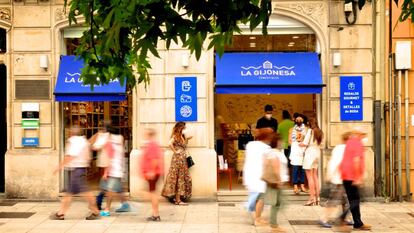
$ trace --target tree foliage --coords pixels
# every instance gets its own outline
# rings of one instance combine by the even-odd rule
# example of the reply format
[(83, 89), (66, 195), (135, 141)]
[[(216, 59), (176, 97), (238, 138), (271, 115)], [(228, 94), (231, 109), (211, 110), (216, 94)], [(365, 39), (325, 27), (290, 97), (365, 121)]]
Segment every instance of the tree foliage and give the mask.
[[(207, 49), (215, 48), (219, 54), (223, 54), (225, 45), (231, 43), (233, 34), (242, 31), (239, 27), (240, 23), (249, 24), (251, 31), (262, 23), (262, 34), (268, 34), (266, 29), (271, 11), (271, 0), (69, 0), (65, 0), (65, 7), (69, 9), (68, 14), (70, 24), (77, 24), (79, 18), (83, 18), (88, 29), (83, 34), (75, 54), (81, 57), (85, 62), (85, 67), (82, 71), (81, 77), (84, 83), (94, 85), (108, 83), (111, 79), (119, 78), (122, 83), (126, 83), (132, 87), (141, 82), (146, 84), (150, 81), (148, 71), (151, 67), (149, 60), (150, 53), (157, 57), (160, 57), (157, 50), (158, 41), (164, 40), (168, 49), (172, 43), (181, 44), (199, 59), (208, 38), (210, 42)], [(136, 79), (135, 73), (139, 74)]]
[[(414, 4), (413, 0), (404, 0), (401, 5), (401, 13), (399, 17), (399, 21), (402, 22), (406, 20), (410, 17), (413, 18), (414, 14)], [(394, 0), (398, 7), (399, 0)]]

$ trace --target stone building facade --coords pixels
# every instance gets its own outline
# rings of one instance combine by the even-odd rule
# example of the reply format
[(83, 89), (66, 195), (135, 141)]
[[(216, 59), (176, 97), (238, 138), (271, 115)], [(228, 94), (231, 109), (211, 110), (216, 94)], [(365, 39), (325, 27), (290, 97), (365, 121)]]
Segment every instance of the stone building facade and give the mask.
[[(62, 54), (63, 38), (63, 31), (70, 27), (63, 7), (63, 0), (0, 0), (0, 26), (7, 31), (7, 52), (0, 57), (7, 68), (7, 78), (7, 151), (5, 155), (5, 192), (8, 197), (42, 198), (56, 198), (61, 190), (63, 178), (52, 174), (52, 170), (57, 166), (63, 155), (63, 143), (61, 103), (55, 101), (53, 93), (59, 67), (59, 58)], [(373, 102), (382, 98), (380, 80), (384, 78), (379, 66), (375, 62), (376, 58), (382, 54), (379, 45), (384, 38), (380, 30), (377, 30), (381, 6), (371, 1), (359, 12), (355, 25), (348, 25), (344, 20), (344, 1), (274, 1), (272, 14), (269, 27), (278, 27), (271, 23), (279, 16), (289, 17), (303, 24), (315, 33), (320, 46), (320, 58), (323, 81), (326, 85), (318, 101), (318, 117), (325, 135), (325, 141), (323, 145), (324, 163), (329, 159), (330, 150), (340, 142), (340, 133), (359, 125), (368, 131), (369, 143), (366, 148), (367, 174), (366, 182), (370, 193), (373, 194), (375, 171), (374, 161), (377, 156), (374, 152)], [(177, 45), (173, 46), (167, 51), (162, 42), (158, 49), (162, 59), (152, 58), (151, 85), (145, 90), (142, 86), (133, 90), (132, 135), (132, 151), (130, 155), (130, 171), (134, 170), (138, 163), (142, 129), (146, 127), (156, 128), (159, 133), (159, 139), (163, 147), (167, 145), (168, 137), (175, 122), (174, 113), (174, 76), (196, 76), (198, 84), (198, 122), (188, 123), (195, 135), (190, 144), (190, 152), (197, 164), (192, 170), (193, 184), (193, 196), (198, 197), (214, 198), (216, 194), (217, 162), (217, 155), (214, 149), (214, 51), (204, 51), (199, 61), (195, 60), (194, 55), (190, 57), (188, 66), (182, 66), (180, 57), (188, 52)], [(363, 77), (363, 105), (364, 109), (362, 121), (344, 122), (340, 120), (339, 109), (339, 77), (344, 75), (359, 75)], [(27, 102), (35, 102), (40, 104), (39, 146), (35, 148), (24, 148), (21, 143), (24, 131), (21, 124), (21, 106)], [(47, 84), (48, 97), (27, 99), (16, 96), (16, 83), (20, 80), (44, 80)], [(130, 195), (135, 198), (143, 184), (139, 177), (131, 173), (130, 178)], [(341, 53), (341, 66), (333, 66), (332, 57), (334, 53)], [(39, 67), (41, 56), (47, 56), (49, 63), (47, 69)], [(166, 152), (166, 168), (169, 163), (170, 153)]]

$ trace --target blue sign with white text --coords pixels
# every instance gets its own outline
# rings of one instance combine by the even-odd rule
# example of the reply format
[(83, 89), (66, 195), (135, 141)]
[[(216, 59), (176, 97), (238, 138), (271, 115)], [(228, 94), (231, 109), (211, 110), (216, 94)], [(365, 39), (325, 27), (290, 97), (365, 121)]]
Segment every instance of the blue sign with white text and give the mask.
[(175, 115), (176, 121), (197, 121), (197, 81), (196, 77), (175, 77), (175, 110), (176, 114)]
[(23, 137), (22, 140), (22, 146), (27, 147), (35, 147), (39, 146), (39, 138), (35, 137)]
[(293, 53), (268, 52), (264, 53), (243, 53), (224, 53), (222, 56), (216, 55), (216, 92), (222, 94), (289, 94), (322, 93), (323, 84), (319, 58), (317, 53), (307, 53), (303, 52)]
[(341, 121), (359, 121), (363, 120), (363, 87), (362, 76), (340, 76), (340, 111)]
[(84, 85), (83, 81), (80, 77), (82, 69), (85, 65), (83, 60), (75, 56), (61, 56), (59, 71), (54, 92), (56, 101), (64, 102), (83, 101), (118, 101), (126, 99), (126, 85), (118, 79), (111, 80), (108, 84), (99, 85), (95, 85), (92, 91), (91, 85)]

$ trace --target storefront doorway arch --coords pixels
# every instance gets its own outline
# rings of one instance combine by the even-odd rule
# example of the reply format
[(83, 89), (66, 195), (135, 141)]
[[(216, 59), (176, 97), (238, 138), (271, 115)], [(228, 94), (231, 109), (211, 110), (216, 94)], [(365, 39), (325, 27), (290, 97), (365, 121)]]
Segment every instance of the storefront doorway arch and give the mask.
[[(261, 37), (261, 28), (251, 31), (248, 26), (241, 26), (242, 30), (241, 36), (245, 37), (244, 43), (250, 39), (263, 39), (257, 44), (262, 43), (269, 44), (274, 43), (270, 47), (268, 46), (262, 50), (251, 48), (240, 51), (244, 52), (259, 52), (257, 56), (260, 56), (260, 52), (266, 53), (267, 52), (279, 52), (274, 44), (275, 39), (269, 39), (269, 37), (283, 35), (294, 35), (296, 36), (302, 34), (312, 34), (314, 38), (316, 37), (315, 49), (311, 51), (317, 53), (319, 57), (320, 71), (322, 78), (322, 82), (323, 86), (329, 84), (327, 77), (328, 69), (328, 47), (327, 32), (321, 24), (321, 22), (314, 17), (310, 11), (303, 13), (303, 9), (298, 9), (294, 7), (274, 7), (273, 13), (270, 17), (268, 27), (268, 37), (267, 41)], [(316, 108), (314, 108), (316, 115), (324, 132), (328, 132), (327, 128), (328, 124), (328, 112), (326, 111), (327, 107), (327, 88), (323, 88), (321, 94), (314, 95)], [(224, 82), (224, 86), (219, 86), (220, 84), (216, 77), (216, 91), (221, 90), (215, 93), (224, 95), (227, 91), (227, 94), (231, 94), (231, 89), (229, 92), (229, 89), (235, 88), (236, 92), (233, 94), (249, 93), (249, 90), (245, 90), (245, 83), (239, 83), (241, 86), (234, 85)], [(217, 109), (227, 105), (224, 104), (230, 101), (224, 102), (223, 103), (224, 97), (215, 98), (214, 107), (217, 113)], [(244, 47), (235, 45), (234, 50), (229, 50), (229, 53), (236, 53), (236, 54), (232, 54), (232, 58), (237, 57), (237, 47), (238, 48)], [(258, 86), (252, 86), (256, 90), (249, 94), (257, 94), (261, 92), (257, 90)], [(221, 68), (217, 63), (218, 56), (216, 59), (216, 75), (218, 75), (217, 70)], [(255, 47), (254, 43), (247, 43), (243, 46), (252, 47)], [(230, 96), (229, 99), (244, 99), (234, 96)], [(258, 98), (261, 99), (267, 99), (266, 95)], [(266, 69), (264, 62), (261, 69)], [(223, 92), (221, 91), (226, 88), (230, 88)], [(237, 167), (238, 162), (234, 162), (236, 167)], [(281, 57), (285, 54), (276, 55)], [(264, 87), (264, 89), (268, 89), (271, 87)], [(245, 114), (248, 110), (243, 110)], [(219, 114), (219, 119), (223, 116)], [(218, 135), (222, 133), (216, 133), (214, 135)], [(272, 94), (280, 93), (277, 91)], [(283, 53), (287, 51), (279, 51)], [(246, 57), (242, 57), (247, 61)], [(237, 64), (238, 68), (241, 64)], [(248, 119), (250, 123), (252, 119)], [(216, 127), (216, 131), (220, 127)], [(222, 146), (219, 150), (223, 150)], [(235, 128), (238, 128), (237, 123)], [(216, 117), (216, 124), (217, 122), (217, 115)], [(264, 106), (260, 106), (261, 109)], [(240, 54), (242, 56), (246, 55)], [(249, 123), (248, 127), (250, 128)], [(272, 91), (268, 92), (272, 93)]]

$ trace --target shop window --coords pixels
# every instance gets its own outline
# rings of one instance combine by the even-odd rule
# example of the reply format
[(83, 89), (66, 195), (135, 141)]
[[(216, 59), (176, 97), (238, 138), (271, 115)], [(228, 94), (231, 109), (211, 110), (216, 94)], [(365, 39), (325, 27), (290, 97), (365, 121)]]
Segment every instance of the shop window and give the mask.
[[(132, 114), (132, 110), (130, 109), (132, 98), (129, 94), (127, 100), (123, 101), (90, 102), (63, 102), (64, 120), (64, 139), (67, 140), (69, 136), (69, 130), (72, 126), (77, 125), (83, 130), (83, 134), (89, 139), (96, 133), (104, 128), (104, 124), (109, 123), (116, 129), (118, 134), (122, 135), (124, 138), (125, 158), (126, 162), (124, 169), (128, 171), (129, 158), (129, 154), (132, 148)], [(88, 171), (88, 179), (93, 189), (97, 189), (101, 175), (100, 172), (101, 172), (97, 166), (97, 153), (94, 152), (91, 166)], [(125, 173), (123, 184), (126, 191), (128, 188), (128, 172)]]

